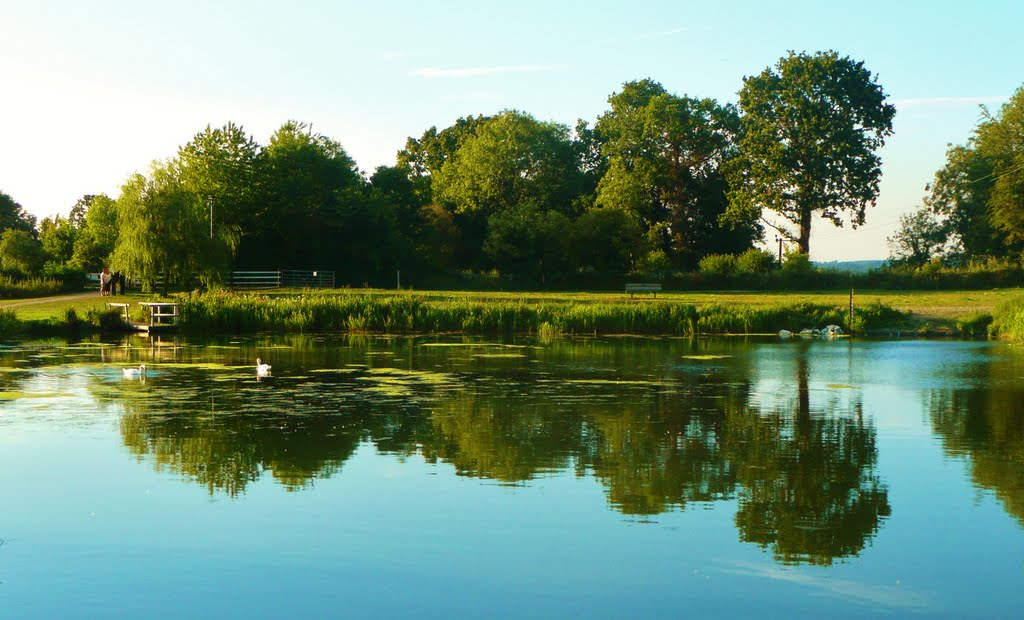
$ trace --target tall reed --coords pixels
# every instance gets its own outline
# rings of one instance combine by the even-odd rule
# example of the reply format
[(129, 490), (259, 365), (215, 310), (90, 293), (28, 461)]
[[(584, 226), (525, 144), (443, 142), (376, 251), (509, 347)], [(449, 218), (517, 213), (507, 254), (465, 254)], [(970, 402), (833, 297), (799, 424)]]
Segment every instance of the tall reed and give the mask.
[(993, 313), (993, 319), (989, 327), (989, 333), (1000, 338), (1020, 342), (1024, 341), (1024, 296), (1019, 296), (1009, 299), (997, 305)]
[(407, 294), (323, 293), (278, 297), (256, 294), (220, 293), (195, 294), (181, 300), (182, 328), (191, 331), (231, 333), (256, 331), (429, 333), (452, 332), (481, 334), (520, 333), (606, 334), (615, 333), (671, 335), (692, 335), (700, 333), (756, 333), (837, 324), (848, 330), (866, 328), (870, 323), (897, 320), (902, 314), (884, 305), (860, 314), (853, 326), (847, 325), (847, 310), (834, 306), (804, 303), (761, 308), (739, 305), (711, 305), (699, 311), (692, 305), (658, 301), (638, 303), (630, 302), (544, 301), (534, 303), (504, 299), (475, 299), (469, 296), (444, 299), (429, 299)]

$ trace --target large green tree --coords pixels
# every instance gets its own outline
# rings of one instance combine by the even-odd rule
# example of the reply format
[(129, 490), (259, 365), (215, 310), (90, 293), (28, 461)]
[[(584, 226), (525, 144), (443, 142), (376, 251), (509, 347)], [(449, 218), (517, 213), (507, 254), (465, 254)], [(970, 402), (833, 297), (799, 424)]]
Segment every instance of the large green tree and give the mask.
[(440, 172), (444, 164), (453, 158), (458, 150), (467, 139), (475, 134), (480, 125), (490, 118), (479, 115), (459, 118), (454, 124), (440, 131), (434, 125), (426, 130), (420, 138), (408, 138), (405, 147), (397, 155), (396, 167), (404, 172), (412, 184), (412, 190), (421, 207), (433, 202), (433, 176)]
[(950, 240), (947, 226), (936, 218), (927, 208), (919, 208), (910, 213), (900, 216), (897, 233), (887, 239), (890, 249), (890, 262), (915, 267), (924, 265), (934, 258), (946, 256)]
[(811, 54), (792, 52), (756, 76), (746, 77), (740, 93), (743, 131), (739, 154), (727, 167), (730, 184), (730, 215), (748, 217), (768, 209), (782, 218), (781, 231), (797, 242), (801, 253), (809, 253), (812, 218), (816, 214), (840, 227), (847, 220), (854, 229), (864, 223), (866, 206), (874, 205), (879, 191), (880, 159), (876, 153), (891, 133), (895, 107), (886, 102), (886, 93), (862, 63), (830, 51)]
[(110, 261), (112, 268), (142, 282), (144, 289), (152, 288), (157, 281), (165, 286), (188, 287), (197, 283), (208, 284), (219, 281), (227, 267), (223, 246), (209, 236), (207, 203), (185, 187), (181, 181), (181, 172), (174, 160), (163, 163), (155, 163), (149, 176), (134, 174), (124, 183), (117, 201), (119, 233)]
[(7, 193), (0, 191), (0, 231), (11, 229), (21, 230), (30, 233), (34, 233), (36, 222), (35, 218), (24, 210), (24, 208)]
[(579, 168), (568, 127), (560, 124), (540, 121), (522, 112), (509, 109), (481, 123), (474, 135), (465, 139), (453, 157), (445, 162), (439, 173), (434, 176), (435, 197), (454, 206), (460, 213), (477, 213), (488, 216), (521, 204), (529, 203), (544, 209), (555, 209), (567, 214), (579, 187)]
[(181, 184), (187, 190), (206, 203), (209, 210), (209, 222), (214, 232), (214, 237), (222, 242), (234, 257), (243, 238), (251, 227), (258, 197), (257, 179), (260, 146), (239, 125), (228, 123), (222, 127), (214, 129), (208, 126), (178, 150), (177, 158)]
[(116, 244), (120, 231), (117, 204), (114, 200), (104, 194), (83, 196), (72, 209), (69, 220), (76, 223), (77, 230), (71, 260), (72, 264), (87, 271), (97, 272), (108, 265), (108, 260)]
[(572, 213), (581, 180), (577, 158), (578, 151), (573, 144), (568, 127), (560, 124), (540, 121), (525, 113), (512, 110), (503, 112), (480, 122), (473, 133), (462, 140), (459, 147), (432, 176), (433, 199), (453, 214), (453, 220), (459, 231), (455, 260), (462, 267), (487, 267), (482, 247), (488, 234), (488, 222), (491, 217), (519, 207), (534, 209), (539, 213), (554, 210), (568, 216)]
[(51, 218), (44, 218), (39, 225), (39, 239), (48, 261), (58, 264), (65, 264), (70, 262), (73, 255), (74, 247), (78, 232), (70, 219), (58, 215)]
[(1024, 242), (1024, 87), (1020, 87), (995, 115), (987, 115), (976, 131), (976, 142), (978, 154), (991, 164), (991, 174), (978, 182), (992, 182), (989, 209), (993, 225), (1006, 236), (1006, 242), (1018, 247)]
[(40, 241), (31, 233), (17, 228), (7, 228), (0, 233), (0, 269), (26, 276), (37, 275), (43, 265), (45, 257)]
[(251, 234), (239, 252), (239, 263), (251, 268), (329, 269), (333, 267), (344, 249), (333, 236), (337, 229), (342, 203), (354, 197), (361, 199), (365, 183), (356, 168), (355, 163), (338, 142), (324, 135), (314, 132), (304, 123), (288, 121), (274, 133), (261, 156), (260, 198), (255, 211)]
[(602, 143), (602, 152), (609, 162), (598, 186), (597, 201), (599, 205), (628, 211), (642, 222), (653, 240), (681, 266), (693, 268), (702, 256), (712, 252), (738, 252), (751, 246), (761, 233), (756, 218), (734, 218), (725, 226), (719, 221), (726, 208), (725, 192), (727, 188), (721, 166), (735, 156), (740, 123), (737, 111), (732, 105), (723, 106), (711, 99), (700, 99), (670, 94), (656, 81), (643, 80), (626, 83), (622, 90), (609, 98), (610, 110), (600, 117), (595, 130)]
[(504, 273), (537, 280), (546, 285), (548, 274), (562, 272), (568, 268), (568, 249), (570, 221), (564, 214), (552, 209), (543, 209), (529, 203), (523, 203), (494, 214), (488, 219), (488, 233), (482, 249), (497, 268)]

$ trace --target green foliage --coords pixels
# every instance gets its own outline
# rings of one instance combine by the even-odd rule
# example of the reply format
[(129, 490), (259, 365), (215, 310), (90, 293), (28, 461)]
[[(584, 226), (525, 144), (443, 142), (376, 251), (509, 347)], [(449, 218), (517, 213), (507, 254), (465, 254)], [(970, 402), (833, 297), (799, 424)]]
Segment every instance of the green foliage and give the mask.
[(988, 205), (993, 226), (1006, 236), (1006, 241), (1019, 249), (1024, 242), (1024, 146), (1024, 87), (1020, 87), (1000, 109), (997, 115), (987, 115), (978, 128), (974, 141), (979, 155), (991, 164), (991, 176), (985, 180), (991, 182), (991, 194)]
[(488, 235), (482, 248), (502, 273), (543, 280), (546, 273), (564, 271), (567, 267), (570, 222), (566, 216), (556, 211), (541, 209), (531, 204), (523, 204), (492, 215), (488, 221)]
[[(666, 302), (583, 302), (567, 301), (528, 303), (518, 300), (494, 300), (463, 298), (432, 299), (411, 295), (369, 295), (354, 293), (284, 297), (209, 293), (189, 296), (181, 301), (182, 329), (231, 333), (270, 330), (282, 331), (375, 332), (400, 333), (416, 332), (435, 333), (459, 332), (477, 334), (515, 333), (610, 334), (614, 333), (694, 335), (700, 333), (774, 333), (783, 328), (798, 330), (803, 327), (837, 324), (849, 331), (847, 308), (820, 304), (802, 303), (760, 308), (743, 305), (710, 305), (699, 311), (692, 305)], [(857, 311), (854, 329), (858, 330), (903, 320), (905, 315), (887, 306), (872, 303)]]
[(956, 324), (957, 329), (962, 335), (969, 336), (982, 336), (987, 334), (994, 319), (992, 313), (976, 313), (957, 319)]
[(699, 271), (704, 274), (719, 276), (729, 276), (734, 274), (738, 271), (737, 258), (735, 255), (727, 254), (709, 254), (701, 259), (699, 263)]
[(915, 267), (924, 265), (935, 257), (948, 254), (949, 240), (948, 227), (926, 208), (920, 208), (909, 214), (901, 215), (899, 219), (899, 231), (887, 240), (890, 248), (890, 260), (897, 264)]
[(1024, 294), (1007, 300), (997, 305), (993, 313), (993, 320), (989, 328), (991, 334), (1000, 338), (1024, 343)]
[(69, 218), (57, 216), (51, 218), (44, 218), (39, 227), (39, 239), (47, 262), (55, 262), (61, 264), (67, 263), (72, 259), (76, 237), (78, 232)]
[(783, 270), (792, 273), (806, 273), (812, 271), (814, 268), (810, 258), (809, 254), (796, 251), (786, 255), (783, 265)]
[(59, 280), (62, 284), (62, 290), (67, 291), (73, 291), (82, 290), (85, 286), (87, 282), (85, 271), (77, 267), (71, 265), (49, 262), (44, 265), (42, 272), (42, 278), (49, 280)]
[[(6, 309), (0, 309), (0, 338), (8, 338), (13, 336), (21, 331), (21, 325), (14, 310)], [(2, 291), (3, 283), (0, 277), (0, 291)]]
[(671, 268), (671, 261), (663, 249), (655, 249), (646, 253), (635, 265), (632, 274), (640, 276), (644, 276), (659, 279), (664, 278), (669, 272)]
[(63, 289), (63, 283), (58, 280), (39, 278), (15, 278), (5, 275), (0, 275), (0, 297), (15, 298), (22, 298), (39, 297), (57, 294)]
[(664, 233), (657, 242), (678, 267), (691, 268), (708, 252), (739, 252), (762, 234), (756, 220), (736, 218), (725, 227), (719, 220), (726, 208), (726, 185), (720, 169), (723, 163), (735, 156), (740, 117), (732, 105), (721, 106), (712, 99), (699, 99), (667, 93), (661, 85), (650, 80), (625, 83), (622, 90), (608, 98), (611, 109), (599, 118), (594, 132), (603, 141), (601, 153), (607, 160), (607, 168), (598, 185), (597, 203), (604, 207), (624, 210), (635, 216), (646, 229), (660, 228)]
[(891, 133), (895, 107), (885, 103), (886, 96), (862, 62), (856, 62), (831, 51), (812, 55), (792, 53), (758, 75), (744, 78), (739, 104), (743, 112), (739, 156), (726, 165), (730, 184), (728, 217), (748, 219), (760, 215), (762, 207), (774, 212), (796, 227), (800, 251), (808, 254), (812, 215), (817, 214), (840, 227), (846, 219), (855, 228), (865, 222), (865, 206), (875, 204), (881, 171), (879, 158), (875, 153)]
[(122, 187), (117, 203), (120, 234), (110, 260), (112, 270), (121, 272), (142, 282), (143, 290), (152, 290), (156, 282), (163, 282), (165, 286), (188, 287), (196, 278), (207, 283), (218, 281), (226, 266), (226, 255), (221, 244), (208, 236), (207, 205), (200, 197), (189, 191), (182, 185), (178, 167), (173, 161), (165, 164), (155, 164), (148, 178), (138, 174), (132, 175)]
[(588, 211), (578, 218), (571, 227), (569, 249), (571, 261), (577, 269), (601, 273), (618, 274), (627, 273), (631, 268), (634, 257), (641, 257), (647, 252), (647, 246), (639, 222), (625, 211), (608, 208), (596, 208)]
[(184, 190), (190, 193), (212, 210), (214, 236), (227, 247), (232, 256), (236, 255), (252, 214), (258, 208), (259, 200), (257, 179), (259, 147), (242, 127), (229, 122), (221, 128), (213, 129), (208, 125), (203, 132), (196, 134), (191, 141), (179, 149), (177, 155), (179, 179)]
[(26, 276), (38, 275), (44, 263), (45, 257), (42, 246), (36, 238), (30, 233), (17, 228), (9, 228), (0, 233), (0, 268), (9, 273), (16, 273)]
[(109, 259), (117, 242), (120, 232), (117, 203), (106, 195), (87, 195), (80, 199), (72, 209), (71, 221), (76, 223), (77, 231), (74, 243), (71, 263), (89, 272), (100, 272), (104, 266), (109, 266)]
[(9, 195), (4, 192), (0, 191), (0, 232), (11, 229), (18, 230), (28, 233), (34, 233), (36, 222), (35, 218), (24, 210), (24, 208)]
[(765, 250), (755, 248), (751, 248), (736, 257), (736, 268), (738, 272), (752, 274), (766, 274), (772, 271), (778, 267), (775, 256), (772, 253)]
[(579, 169), (574, 148), (570, 140), (568, 127), (555, 123), (540, 122), (527, 114), (510, 109), (480, 123), (474, 134), (465, 138), (452, 158), (448, 159), (433, 178), (433, 191), (436, 198), (451, 205), (460, 213), (479, 213), (486, 217), (525, 204), (533, 204), (543, 209), (567, 212), (579, 187)]

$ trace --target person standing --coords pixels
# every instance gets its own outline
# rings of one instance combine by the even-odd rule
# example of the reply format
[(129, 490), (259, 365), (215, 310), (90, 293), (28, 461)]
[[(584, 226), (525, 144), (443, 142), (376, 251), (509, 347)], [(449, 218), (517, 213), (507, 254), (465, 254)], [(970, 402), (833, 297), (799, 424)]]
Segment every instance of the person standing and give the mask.
[(106, 296), (109, 292), (112, 279), (112, 275), (108, 267), (104, 267), (100, 275), (100, 292), (101, 296)]

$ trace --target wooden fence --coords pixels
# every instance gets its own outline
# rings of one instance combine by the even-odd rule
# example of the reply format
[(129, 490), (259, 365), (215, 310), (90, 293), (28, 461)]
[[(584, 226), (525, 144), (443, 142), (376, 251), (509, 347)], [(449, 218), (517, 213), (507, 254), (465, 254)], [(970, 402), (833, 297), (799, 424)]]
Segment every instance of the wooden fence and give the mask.
[(335, 288), (335, 271), (275, 270), (271, 271), (233, 271), (230, 275), (230, 287), (238, 289), (264, 289), (285, 287), (290, 288)]

